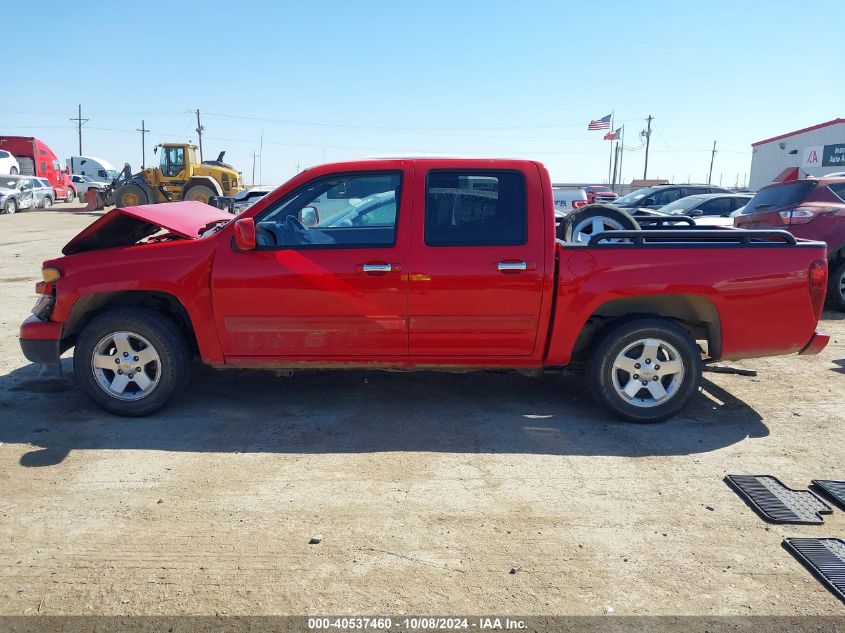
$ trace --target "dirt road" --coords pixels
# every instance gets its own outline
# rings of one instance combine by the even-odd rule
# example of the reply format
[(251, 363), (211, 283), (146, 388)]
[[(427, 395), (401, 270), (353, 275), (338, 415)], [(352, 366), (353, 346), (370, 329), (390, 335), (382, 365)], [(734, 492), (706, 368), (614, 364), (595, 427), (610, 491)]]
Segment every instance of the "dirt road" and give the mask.
[(0, 614), (253, 614), (388, 613), (603, 614), (611, 607), (615, 614), (842, 614), (844, 606), (779, 546), (784, 536), (845, 535), (845, 512), (836, 510), (823, 527), (765, 525), (721, 480), (726, 473), (773, 473), (794, 487), (805, 487), (814, 478), (845, 478), (845, 319), (828, 312), (822, 325), (834, 338), (822, 355), (749, 361), (743, 365), (759, 370), (758, 378), (706, 374), (705, 389), (683, 417), (652, 427), (615, 422), (592, 403), (579, 377), (467, 374), (302, 372), (288, 379), (257, 372), (217, 372), (196, 366), (191, 388), (158, 416), (135, 421), (103, 414), (76, 391), (67, 359), (65, 377), (44, 382), (20, 354), (16, 329), (31, 307), (40, 265), (94, 217), (68, 214), (60, 204), (55, 209), (0, 218)]

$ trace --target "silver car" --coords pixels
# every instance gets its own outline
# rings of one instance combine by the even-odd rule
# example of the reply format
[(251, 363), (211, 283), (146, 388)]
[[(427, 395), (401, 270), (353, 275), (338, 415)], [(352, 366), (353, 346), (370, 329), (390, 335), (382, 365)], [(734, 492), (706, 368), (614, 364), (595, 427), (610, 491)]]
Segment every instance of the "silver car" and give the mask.
[(36, 204), (36, 200), (33, 182), (33, 178), (25, 176), (0, 176), (0, 212), (7, 214), (13, 214), (19, 210), (26, 209), (35, 208)]

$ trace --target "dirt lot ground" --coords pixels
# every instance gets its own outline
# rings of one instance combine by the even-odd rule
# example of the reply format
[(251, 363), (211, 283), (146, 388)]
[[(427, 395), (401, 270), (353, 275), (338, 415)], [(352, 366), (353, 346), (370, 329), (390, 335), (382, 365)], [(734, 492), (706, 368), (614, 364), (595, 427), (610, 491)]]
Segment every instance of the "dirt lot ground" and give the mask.
[[(758, 378), (706, 374), (705, 390), (681, 418), (651, 427), (616, 423), (590, 401), (578, 376), (533, 378), (497, 373), (463, 375), (305, 372), (288, 379), (257, 372), (216, 372), (196, 366), (191, 389), (155, 418), (132, 420), (106, 415), (78, 394), (66, 359), (66, 377), (44, 382), (20, 354), (16, 328), (29, 311), (40, 264), (94, 218), (57, 209), (0, 218), (0, 614), (355, 614), (603, 614), (610, 606), (616, 614), (843, 614), (843, 605), (780, 547), (783, 536), (845, 535), (845, 511), (836, 511), (822, 527), (765, 525), (721, 480), (726, 473), (772, 473), (797, 488), (816, 478), (845, 478), (845, 319), (828, 312), (822, 327), (834, 335), (830, 346), (818, 357), (784, 357), (743, 363), (759, 371)], [(319, 545), (308, 545), (315, 532), (323, 536)]]

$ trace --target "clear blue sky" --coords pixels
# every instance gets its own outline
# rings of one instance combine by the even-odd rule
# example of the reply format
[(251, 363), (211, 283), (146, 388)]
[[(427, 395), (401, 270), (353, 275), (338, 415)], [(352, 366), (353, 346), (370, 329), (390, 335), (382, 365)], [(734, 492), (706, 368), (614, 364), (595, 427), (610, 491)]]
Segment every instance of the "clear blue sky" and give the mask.
[[(47, 0), (34, 9), (17, 2), (4, 9), (7, 24), (37, 26), (27, 45), (17, 35), (5, 61), (13, 66), (0, 97), (0, 133), (34, 135), (46, 141), (62, 159), (77, 152), (73, 117), (80, 102), (89, 121), (84, 128), (83, 151), (121, 165), (140, 166), (140, 121), (149, 129), (147, 163), (155, 160), (149, 147), (160, 141), (196, 139), (194, 109), (203, 111), (205, 159), (227, 149), (227, 159), (250, 180), (253, 153), (263, 130), (263, 182), (276, 185), (294, 174), (297, 167), (362, 156), (415, 152), (536, 158), (547, 163), (555, 181), (603, 181), (607, 174), (609, 143), (585, 126), (614, 109), (617, 122), (626, 124), (626, 146), (637, 147), (647, 114), (654, 116), (649, 176), (698, 181), (706, 179), (712, 143), (718, 141), (714, 181), (732, 185), (750, 170), (750, 142), (841, 116), (845, 94), (839, 70), (845, 3), (830, 3), (813, 11), (795, 2), (578, 2), (551, 1), (293, 2), (189, 2), (99, 3), (102, 9), (74, 8), (72, 3)], [(624, 180), (642, 176), (643, 150), (624, 153)]]

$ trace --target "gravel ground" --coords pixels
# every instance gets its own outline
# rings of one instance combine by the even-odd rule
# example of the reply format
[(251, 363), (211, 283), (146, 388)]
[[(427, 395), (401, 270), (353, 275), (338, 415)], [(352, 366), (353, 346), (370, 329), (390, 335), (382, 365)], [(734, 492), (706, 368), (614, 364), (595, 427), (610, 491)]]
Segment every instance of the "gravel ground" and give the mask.
[(75, 388), (68, 358), (65, 378), (46, 380), (20, 355), (16, 329), (31, 307), (40, 264), (94, 218), (57, 209), (0, 217), (0, 614), (422, 614), (636, 614), (843, 615), (844, 606), (780, 546), (783, 536), (845, 536), (845, 512), (838, 510), (821, 527), (765, 525), (721, 480), (726, 473), (774, 474), (793, 487), (803, 488), (814, 478), (845, 478), (845, 319), (827, 312), (822, 327), (834, 337), (821, 356), (749, 360), (742, 365), (759, 371), (757, 378), (707, 373), (703, 391), (681, 417), (660, 425), (640, 426), (617, 423), (592, 403), (579, 376), (548, 375), (537, 378), (494, 372), (458, 375), (421, 373), (302, 372), (289, 379), (251, 371), (219, 372), (195, 366), (191, 389), (156, 417), (134, 420), (113, 417), (92, 406)]

